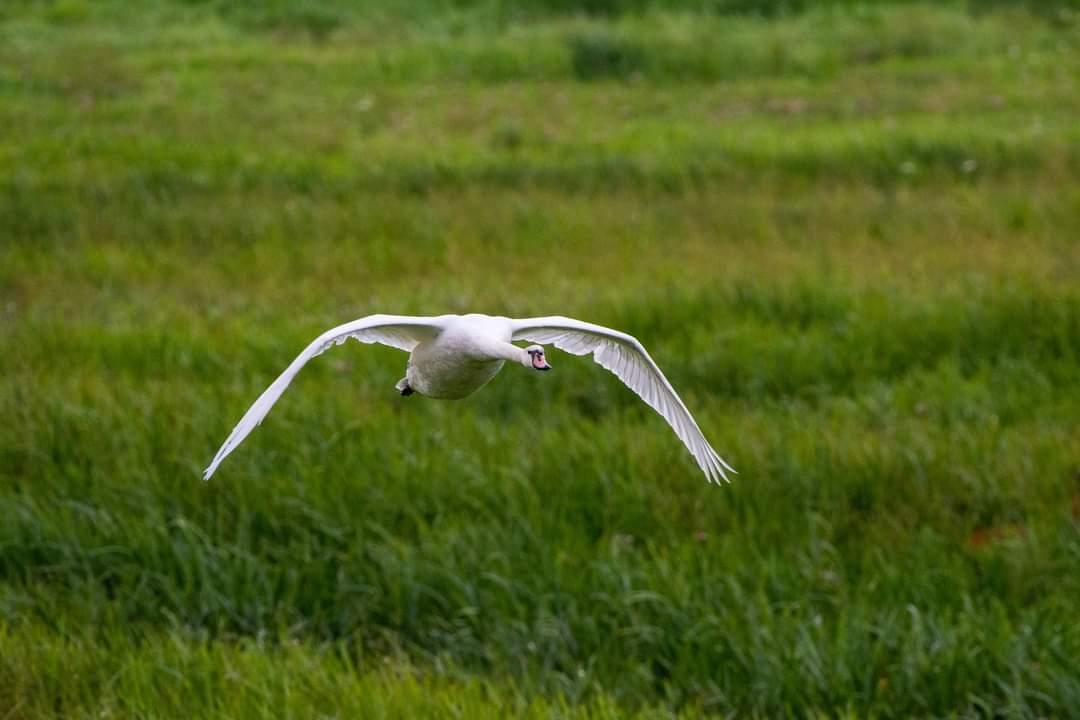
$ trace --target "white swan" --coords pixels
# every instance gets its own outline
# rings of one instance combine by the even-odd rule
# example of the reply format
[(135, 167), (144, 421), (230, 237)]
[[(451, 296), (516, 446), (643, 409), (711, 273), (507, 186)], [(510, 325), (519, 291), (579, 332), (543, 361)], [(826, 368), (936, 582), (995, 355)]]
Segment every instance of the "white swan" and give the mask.
[(262, 420), (307, 361), (351, 337), (365, 343), (381, 343), (410, 353), (406, 375), (395, 387), (405, 396), (415, 392), (432, 398), (455, 399), (466, 397), (490, 381), (508, 360), (538, 370), (550, 370), (542, 345), (516, 346), (511, 341), (545, 342), (574, 355), (592, 354), (596, 362), (613, 373), (663, 417), (687, 447), (711, 483), (729, 479), (724, 471), (736, 472), (711, 447), (674, 389), (638, 340), (627, 334), (594, 324), (558, 316), (517, 319), (477, 314), (415, 317), (376, 314), (331, 329), (314, 340), (261, 395), (239, 421), (202, 476), (208, 481), (220, 464)]

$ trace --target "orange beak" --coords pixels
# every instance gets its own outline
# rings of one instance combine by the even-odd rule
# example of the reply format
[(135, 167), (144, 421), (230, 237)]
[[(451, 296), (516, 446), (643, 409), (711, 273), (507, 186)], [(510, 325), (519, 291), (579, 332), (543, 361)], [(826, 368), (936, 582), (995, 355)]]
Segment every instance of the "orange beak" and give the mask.
[(532, 364), (535, 369), (540, 370), (550, 370), (551, 366), (546, 361), (543, 353), (534, 353), (532, 356)]

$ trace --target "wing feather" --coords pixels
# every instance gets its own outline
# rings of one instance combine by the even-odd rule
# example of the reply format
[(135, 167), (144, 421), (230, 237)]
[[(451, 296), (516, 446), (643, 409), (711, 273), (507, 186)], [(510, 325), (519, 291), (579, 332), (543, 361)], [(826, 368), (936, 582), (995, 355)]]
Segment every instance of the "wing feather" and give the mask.
[(378, 314), (359, 319), (328, 330), (310, 343), (300, 354), (260, 396), (244, 415), (228, 437), (204, 472), (204, 480), (209, 480), (219, 465), (261, 422), (303, 366), (309, 361), (335, 345), (339, 345), (352, 338), (364, 343), (378, 343), (409, 352), (422, 340), (436, 337), (441, 331), (444, 322), (448, 316), (432, 317), (417, 317), (386, 315)]
[(710, 482), (729, 481), (726, 471), (735, 472), (716, 452), (707, 441), (680, 397), (640, 342), (632, 336), (606, 327), (559, 316), (513, 320), (513, 339), (552, 345), (565, 352), (577, 355), (592, 354), (595, 362), (611, 372), (665, 419), (677, 436), (686, 446)]

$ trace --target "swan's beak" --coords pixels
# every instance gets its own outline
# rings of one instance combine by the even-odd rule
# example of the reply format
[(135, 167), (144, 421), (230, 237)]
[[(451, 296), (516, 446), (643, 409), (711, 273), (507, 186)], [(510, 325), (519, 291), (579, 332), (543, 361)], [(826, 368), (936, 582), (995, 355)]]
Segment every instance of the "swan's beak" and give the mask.
[(551, 366), (547, 363), (543, 354), (541, 353), (532, 354), (532, 364), (534, 368), (538, 370), (547, 371), (551, 369)]

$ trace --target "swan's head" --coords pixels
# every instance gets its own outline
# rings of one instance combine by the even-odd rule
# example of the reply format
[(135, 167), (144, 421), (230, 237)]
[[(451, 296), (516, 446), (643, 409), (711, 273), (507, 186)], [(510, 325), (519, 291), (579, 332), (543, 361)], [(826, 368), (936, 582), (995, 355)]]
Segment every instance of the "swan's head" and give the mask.
[(523, 362), (526, 366), (538, 370), (546, 371), (551, 369), (545, 358), (545, 352), (543, 347), (539, 345), (531, 345), (526, 347)]

